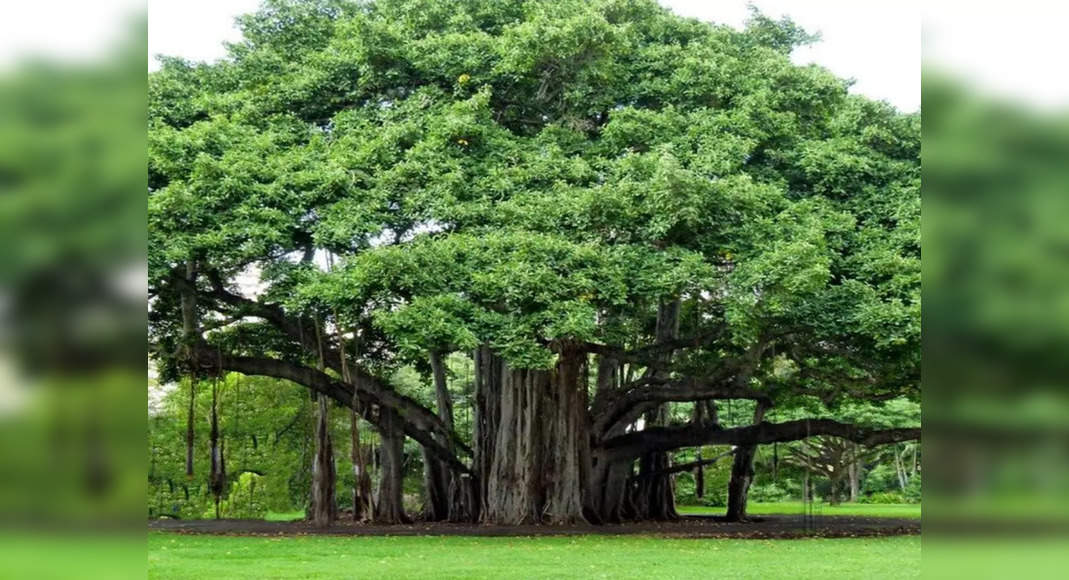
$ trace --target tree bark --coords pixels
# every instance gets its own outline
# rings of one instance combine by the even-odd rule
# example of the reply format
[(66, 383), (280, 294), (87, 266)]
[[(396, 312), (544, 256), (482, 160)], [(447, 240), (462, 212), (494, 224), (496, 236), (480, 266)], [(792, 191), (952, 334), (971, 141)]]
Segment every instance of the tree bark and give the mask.
[[(316, 425), (315, 452), (313, 464), (313, 481), (312, 486), (311, 517), (316, 527), (329, 527), (337, 517), (337, 506), (335, 498), (336, 468), (333, 453), (333, 446), (330, 428), (330, 416), (327, 396), (321, 393), (316, 394)], [(322, 372), (324, 365), (322, 343), (322, 331), (317, 318), (316, 323), (316, 337), (320, 347), (320, 356), (319, 365)]]
[[(429, 521), (439, 521), (455, 518), (451, 513), (452, 500), (451, 502), (452, 473), (447, 465), (436, 458), (424, 448), (422, 453), (424, 469), (424, 485), (425, 489), (424, 518)], [(451, 432), (454, 430), (452, 401), (449, 393), (445, 369), (440, 351), (432, 350), (429, 355), (435, 389), (438, 415), (447, 430)], [(452, 450), (452, 440), (446, 439), (442, 444)]]
[(380, 463), (381, 467), (379, 491), (374, 511), (374, 519), (376, 523), (395, 524), (411, 522), (403, 509), (403, 449), (404, 433), (401, 428), (400, 420), (391, 409), (381, 409), (380, 430), (381, 447), (380, 452)]
[(848, 465), (849, 491), (849, 502), (855, 502), (859, 499), (860, 485), (860, 472), (862, 468), (856, 444), (851, 444), (852, 457)]
[(487, 475), (484, 522), (508, 525), (540, 522), (545, 499), (542, 487), (544, 475), (542, 461), (544, 431), (545, 396), (551, 385), (548, 371), (528, 369), (510, 369), (506, 367), (503, 372), (499, 400), (499, 421), (494, 443), (494, 452)]
[(587, 384), (581, 379), (585, 376), (586, 354), (566, 343), (558, 351), (558, 361), (550, 382), (552, 391), (545, 401), (544, 416), (546, 420), (543, 442), (546, 504), (544, 514), (544, 522), (551, 524), (570, 524), (587, 521), (582, 510), (589, 501), (585, 494), (585, 484), (589, 481), (591, 460), (589, 444), (589, 430)]
[(350, 412), (351, 459), (354, 478), (352, 497), (353, 508), (352, 521), (361, 521), (371, 517), (371, 483), (360, 441), (359, 414), (356, 410), (361, 405), (354, 392), (353, 406)]
[(563, 344), (558, 351), (558, 363), (553, 370), (511, 368), (484, 346), (476, 352), (476, 389), (475, 456), (481, 499), (480, 522), (495, 524), (544, 523), (565, 524), (585, 521), (583, 509), (588, 497), (583, 493), (590, 474), (590, 459), (586, 385), (582, 381), (586, 354)]
[[(670, 466), (670, 459), (666, 450), (651, 450), (644, 454), (639, 460), (639, 479), (634, 490), (639, 519), (672, 520), (678, 519), (675, 504), (674, 479), (664, 471)], [(658, 343), (668, 343), (678, 338), (679, 324), (680, 299), (660, 303), (658, 308), (656, 324), (656, 338)], [(646, 426), (663, 426), (668, 424), (668, 409), (666, 404), (659, 404), (646, 414)], [(666, 374), (662, 371), (651, 372), (651, 377), (658, 379), (666, 378)], [(662, 362), (667, 363), (671, 358), (672, 350), (662, 354)]]
[[(618, 523), (633, 516), (633, 510), (629, 488), (632, 483), (633, 459), (615, 460), (596, 446), (591, 452), (592, 462), (591, 479), (588, 487), (590, 498), (588, 510), (594, 514), (591, 519), (599, 523)], [(611, 356), (603, 354), (598, 356), (597, 385), (593, 409), (603, 409), (608, 401), (617, 394), (622, 382), (622, 371), (620, 362)], [(601, 432), (602, 426), (592, 428), (592, 440), (598, 443), (605, 438), (622, 434), (625, 430), (622, 425), (608, 425), (607, 431)]]
[(319, 393), (317, 397), (316, 430), (316, 445), (313, 468), (313, 490), (311, 506), (312, 510), (311, 517), (317, 527), (328, 527), (337, 517), (337, 508), (335, 498), (335, 487), (336, 475), (332, 443), (329, 426), (329, 409), (327, 397)]
[(504, 366), (503, 360), (494, 354), (488, 346), (484, 345), (476, 348), (473, 355), (475, 376), (475, 415), (473, 425), (473, 470), (475, 474), (472, 491), (475, 497), (476, 517), (485, 522), (488, 504), (487, 486), (491, 475), (500, 416), (501, 383)]
[[(747, 515), (748, 492), (754, 476), (753, 462), (758, 446), (752, 444), (738, 447), (735, 451), (728, 489), (728, 503), (726, 515), (727, 521), (736, 522), (746, 521)], [(762, 423), (767, 406), (759, 402), (756, 407), (753, 421), (755, 425)]]

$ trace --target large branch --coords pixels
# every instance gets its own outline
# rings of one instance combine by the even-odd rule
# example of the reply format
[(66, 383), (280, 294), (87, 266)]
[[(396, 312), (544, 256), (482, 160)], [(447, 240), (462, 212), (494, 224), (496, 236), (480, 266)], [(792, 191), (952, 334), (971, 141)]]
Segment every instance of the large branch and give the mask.
[(586, 352), (615, 359), (619, 361), (646, 366), (662, 366), (666, 363), (663, 354), (677, 350), (705, 346), (723, 334), (723, 328), (718, 329), (693, 336), (668, 340), (663, 340), (647, 346), (629, 350), (624, 348), (592, 342), (584, 342), (579, 345), (580, 349)]
[(651, 478), (657, 476), (665, 475), (687, 471), (715, 463), (722, 459), (735, 453), (737, 449), (733, 449), (723, 452), (710, 459), (699, 460), (676, 465), (663, 469), (646, 473), (641, 473), (631, 477), (631, 479)]
[(920, 440), (921, 428), (872, 429), (839, 422), (831, 419), (803, 419), (781, 423), (762, 422), (758, 424), (729, 429), (698, 425), (690, 425), (683, 427), (656, 427), (615, 437), (604, 442), (603, 446), (614, 459), (624, 460), (638, 457), (645, 453), (674, 450), (679, 448), (713, 444), (750, 445), (795, 441), (814, 436), (827, 435), (836, 436), (863, 445), (872, 446), (909, 440)]
[[(314, 320), (289, 317), (278, 305), (259, 302), (227, 291), (219, 277), (209, 272), (208, 276), (213, 286), (211, 293), (193, 288), (203, 298), (228, 305), (238, 312), (234, 314), (254, 316), (262, 318), (297, 342), (309, 353), (319, 353), (319, 345), (313, 330)], [(368, 372), (350, 361), (348, 366), (352, 382), (355, 388), (376, 398), (379, 405), (393, 409), (404, 419), (429, 426), (427, 428), (440, 434), (443, 440), (449, 440), (470, 456), (471, 450), (436, 414), (412, 399), (397, 392)], [(341, 375), (342, 369), (340, 352), (327, 342), (323, 344), (324, 365)], [(182, 286), (185, 281), (180, 279), (175, 282)]]
[(705, 378), (681, 378), (673, 379), (654, 376), (648, 376), (630, 383), (618, 394), (604, 396), (594, 410), (594, 433), (606, 433), (614, 425), (621, 421), (626, 422), (632, 421), (649, 406), (669, 402), (685, 402), (718, 399), (745, 399), (763, 401), (770, 403), (768, 395), (740, 385), (734, 378), (715, 377)]
[[(203, 344), (196, 350), (197, 364), (204, 368), (213, 370), (218, 368), (250, 375), (267, 376), (289, 380), (333, 399), (346, 408), (353, 408), (353, 385), (340, 381), (321, 371), (295, 363), (269, 358), (239, 357), (222, 354)], [(470, 469), (434, 437), (439, 421), (430, 422), (422, 413), (403, 414), (398, 410), (405, 428), (405, 433), (425, 447), (438, 459), (448, 463), (460, 471), (470, 473)], [(361, 403), (362, 417), (378, 425), (379, 416), (372, 412), (373, 406), (398, 408), (388, 404), (371, 390), (357, 388), (357, 395)], [(463, 445), (464, 451), (470, 454), (470, 449)]]

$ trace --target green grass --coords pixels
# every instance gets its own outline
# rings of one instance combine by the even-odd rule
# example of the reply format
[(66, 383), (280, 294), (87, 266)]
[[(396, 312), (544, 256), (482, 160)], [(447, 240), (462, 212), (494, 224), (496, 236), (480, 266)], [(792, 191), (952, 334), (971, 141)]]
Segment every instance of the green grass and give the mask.
[[(814, 504), (813, 513), (817, 515), (841, 515), (879, 517), (921, 518), (921, 504), (858, 504), (844, 503), (837, 506), (832, 506), (828, 504)], [(803, 508), (802, 502), (754, 503), (747, 505), (748, 513), (754, 515), (779, 514), (803, 514)], [(723, 515), (726, 509), (722, 507), (692, 506), (678, 506), (678, 511), (682, 514), (699, 515)]]
[(304, 510), (296, 510), (298, 511), (286, 512), (269, 512), (265, 515), (264, 520), (269, 521), (291, 521), (304, 519), (305, 515)]
[(148, 538), (149, 578), (429, 578), (645, 578), (882, 578), (919, 578), (921, 542), (918, 536), (879, 538), (775, 540), (670, 539), (632, 536), (598, 536), (521, 538), (439, 537), (333, 537), (329, 536), (245, 537), (173, 534), (152, 531)]

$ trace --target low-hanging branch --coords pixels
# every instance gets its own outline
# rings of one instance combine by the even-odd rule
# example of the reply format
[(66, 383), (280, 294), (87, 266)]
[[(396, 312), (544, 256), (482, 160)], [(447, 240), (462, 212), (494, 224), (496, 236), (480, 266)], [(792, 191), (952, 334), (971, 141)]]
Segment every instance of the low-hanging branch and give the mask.
[(638, 457), (645, 453), (711, 444), (752, 445), (794, 441), (821, 435), (832, 435), (868, 446), (911, 440), (920, 440), (921, 428), (872, 429), (828, 419), (803, 419), (779, 423), (762, 422), (758, 424), (728, 429), (704, 425), (691, 425), (680, 427), (655, 427), (618, 436), (604, 442), (604, 447), (614, 459), (622, 460)]
[(635, 475), (631, 479), (647, 478), (683, 472), (715, 463), (724, 458), (732, 455), (736, 452), (736, 448), (722, 453), (712, 458), (674, 465), (668, 468)]
[[(193, 287), (184, 279), (175, 276), (176, 284), (185, 291), (197, 291), (202, 301), (221, 302), (235, 308), (241, 314), (259, 317), (295, 340), (310, 353), (319, 354), (320, 347), (313, 332), (302, 332), (302, 322), (287, 315), (278, 305), (265, 303), (228, 292), (218, 276), (213, 273), (207, 277), (212, 281), (213, 290), (206, 293)], [(374, 404), (393, 409), (403, 418), (425, 424), (429, 430), (439, 433), (443, 439), (452, 440), (458, 448), (469, 454), (470, 450), (436, 414), (412, 399), (397, 392), (366, 371), (350, 361), (348, 371), (351, 377), (350, 385), (375, 399)], [(340, 352), (325, 340), (321, 350), (325, 366), (340, 374), (343, 370)], [(315, 324), (310, 320), (306, 322), (310, 329)], [(351, 404), (338, 400), (347, 407)]]
[[(221, 354), (205, 345), (195, 350), (200, 365), (253, 375), (267, 376), (289, 380), (330, 397), (346, 408), (352, 408), (354, 387), (323, 372), (295, 363), (270, 358), (242, 357)], [(433, 432), (443, 432), (435, 427), (441, 423), (434, 417), (435, 423), (428, 422), (423, 414), (399, 414), (402, 420), (406, 434), (427, 448), (436, 457), (461, 472), (470, 473), (470, 469), (449, 450), (433, 437)], [(391, 407), (370, 392), (362, 389), (356, 391), (362, 404), (360, 411), (366, 420), (378, 424), (379, 417), (374, 414), (372, 406)], [(470, 456), (472, 450), (461, 442), (455, 442), (456, 447)]]

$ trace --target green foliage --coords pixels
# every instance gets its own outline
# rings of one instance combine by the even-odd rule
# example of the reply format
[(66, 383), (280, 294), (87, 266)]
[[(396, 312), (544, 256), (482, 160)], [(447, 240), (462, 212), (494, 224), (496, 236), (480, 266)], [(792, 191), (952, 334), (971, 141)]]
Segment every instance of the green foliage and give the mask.
[[(553, 361), (548, 345), (557, 339), (620, 342), (608, 319), (644, 330), (661, 298), (683, 296), (701, 316), (693, 319), (730, 329), (712, 352), (733, 356), (759, 338), (790, 331), (796, 365), (779, 380), (834, 399), (857, 377), (871, 378), (870, 391), (915, 389), (919, 338), (919, 119), (846, 93), (846, 83), (820, 68), (793, 66), (789, 51), (814, 39), (792, 22), (753, 15), (746, 31), (679, 18), (650, 0), (531, 2), (384, 0), (359, 4), (335, 0), (276, 0), (240, 20), (245, 36), (218, 65), (196, 65), (169, 58), (150, 79), (149, 204), (151, 286), (167, 295), (170, 272), (192, 258), (229, 280), (255, 263), (266, 286), (264, 296), (295, 312), (337, 313), (337, 322), (389, 347), (358, 361), (376, 369), (422, 360), (426, 349), (490, 344), (516, 366), (548, 367)], [(176, 299), (164, 296), (154, 305), (152, 333), (161, 353), (177, 342)], [(283, 350), (270, 334), (247, 331), (259, 323), (246, 322), (241, 347), (267, 353)], [(326, 250), (338, 257), (331, 273), (298, 258)]]
[(868, 495), (862, 496), (858, 498), (858, 503), (865, 504), (897, 504), (906, 503), (903, 494), (894, 492), (879, 492)]
[(751, 487), (748, 498), (750, 501), (761, 502), (780, 502), (789, 499), (791, 495), (786, 488), (782, 487), (775, 482), (769, 482), (764, 484), (754, 483)]
[[(268, 509), (265, 496), (266, 490), (264, 484), (265, 477), (251, 472), (244, 472), (232, 483), (226, 499), (221, 503), (220, 510), (227, 518), (262, 519), (268, 513)], [(213, 517), (214, 513), (204, 514), (203, 518)]]

